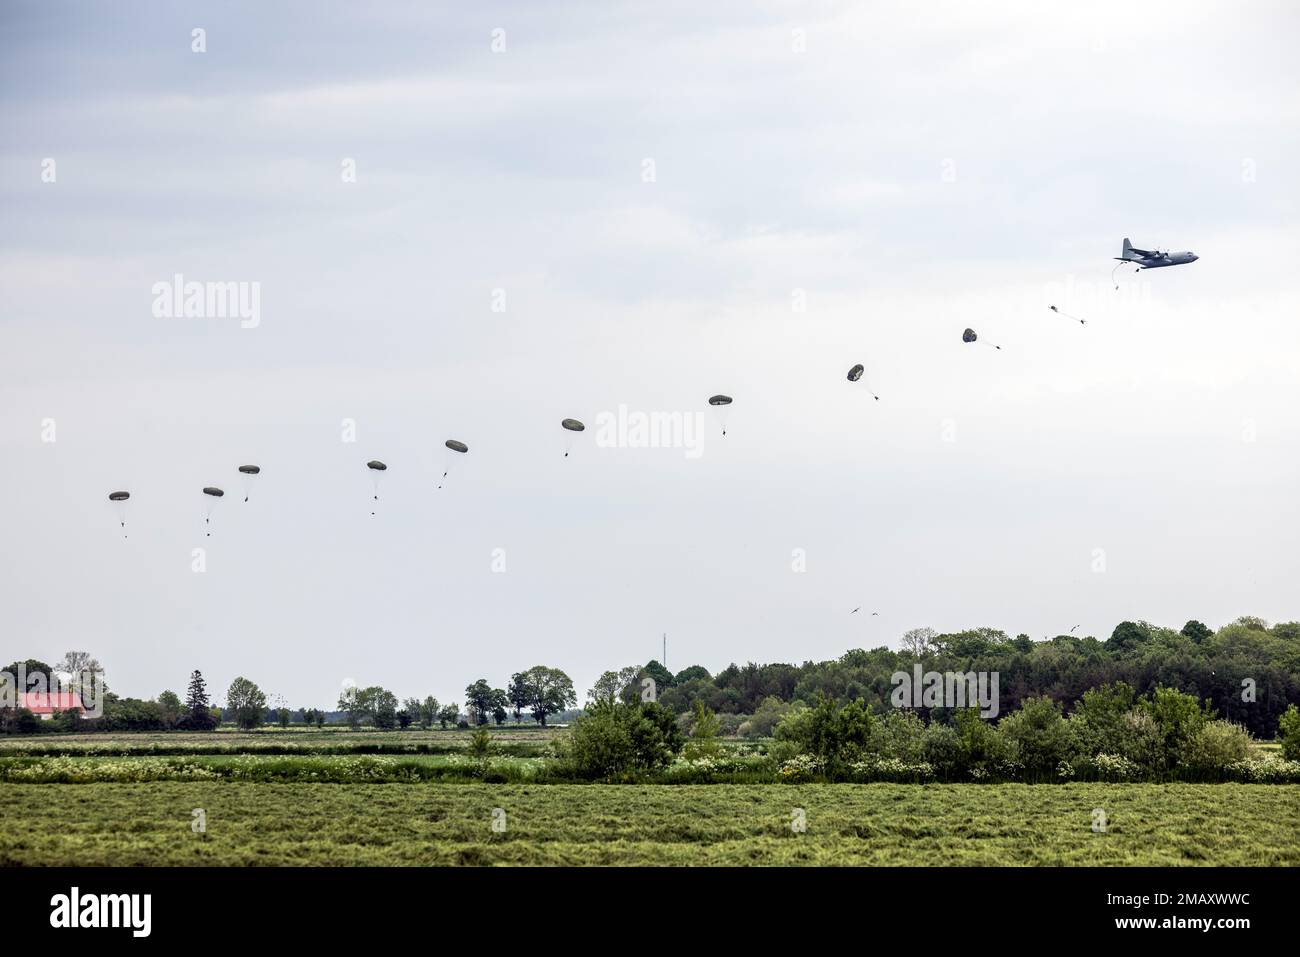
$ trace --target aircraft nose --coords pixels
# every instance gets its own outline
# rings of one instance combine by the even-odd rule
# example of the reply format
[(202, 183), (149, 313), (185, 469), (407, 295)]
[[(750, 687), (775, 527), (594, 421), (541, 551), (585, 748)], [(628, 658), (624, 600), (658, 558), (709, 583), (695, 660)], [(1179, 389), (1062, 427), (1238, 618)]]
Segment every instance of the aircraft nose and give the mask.
[(1190, 259), (1191, 261), (1195, 261), (1199, 259), (1199, 255), (1192, 253), (1190, 255)]

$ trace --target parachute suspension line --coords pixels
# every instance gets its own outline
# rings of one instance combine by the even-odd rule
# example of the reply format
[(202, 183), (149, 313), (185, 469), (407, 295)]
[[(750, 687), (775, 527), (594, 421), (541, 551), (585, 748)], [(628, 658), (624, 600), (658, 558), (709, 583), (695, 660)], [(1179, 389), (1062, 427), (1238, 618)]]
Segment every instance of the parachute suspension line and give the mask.
[[(1114, 284), (1115, 291), (1119, 289), (1119, 284), (1116, 278), (1116, 271), (1123, 267), (1132, 263), (1126, 261), (1124, 262), (1117, 262), (1116, 266), (1112, 269), (1111, 279)], [(1136, 272), (1140, 272), (1142, 267), (1135, 264), (1136, 268)]]
[[(369, 472), (372, 484), (372, 500), (378, 503), (378, 489), (380, 481), (383, 475), (387, 470), (387, 465), (378, 460), (373, 460), (365, 464)], [(372, 506), (371, 516), (373, 517), (376, 513)]]
[(1049, 307), (1051, 311), (1067, 319), (1079, 322), (1082, 326), (1086, 324), (1086, 320), (1083, 319), (1065, 312), (1059, 309), (1054, 305), (1050, 305)]
[(125, 540), (128, 536), (125, 529), (126, 504), (130, 497), (130, 493), (125, 491), (116, 491), (109, 494), (108, 499), (115, 507), (118, 514), (120, 527), (123, 531), (123, 537)]

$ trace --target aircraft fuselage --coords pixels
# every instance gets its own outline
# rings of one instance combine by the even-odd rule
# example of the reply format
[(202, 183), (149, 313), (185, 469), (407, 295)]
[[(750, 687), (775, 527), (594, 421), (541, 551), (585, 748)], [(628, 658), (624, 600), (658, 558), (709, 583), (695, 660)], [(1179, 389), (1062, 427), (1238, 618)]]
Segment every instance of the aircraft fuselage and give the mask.
[(1199, 257), (1190, 251), (1168, 253), (1162, 256), (1152, 257), (1130, 258), (1125, 261), (1132, 261), (1141, 268), (1156, 268), (1190, 263), (1196, 261)]

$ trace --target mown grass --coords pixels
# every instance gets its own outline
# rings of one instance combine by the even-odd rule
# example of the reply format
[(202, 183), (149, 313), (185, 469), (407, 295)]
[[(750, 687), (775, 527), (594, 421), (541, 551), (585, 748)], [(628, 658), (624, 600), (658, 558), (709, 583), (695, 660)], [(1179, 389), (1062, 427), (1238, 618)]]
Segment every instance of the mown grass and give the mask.
[[(1222, 784), (910, 785), (713, 785), (701, 787), (566, 785), (353, 785), (164, 782), (144, 784), (90, 784), (78, 787), (0, 785), (0, 863), (36, 865), (555, 865), (1300, 865), (1300, 787)], [(794, 807), (806, 812), (807, 831), (797, 834), (790, 826)], [(190, 830), (195, 807), (206, 811), (206, 834)], [(492, 832), (492, 809), (505, 810), (506, 832)], [(1094, 808), (1106, 811), (1107, 831), (1093, 832)]]

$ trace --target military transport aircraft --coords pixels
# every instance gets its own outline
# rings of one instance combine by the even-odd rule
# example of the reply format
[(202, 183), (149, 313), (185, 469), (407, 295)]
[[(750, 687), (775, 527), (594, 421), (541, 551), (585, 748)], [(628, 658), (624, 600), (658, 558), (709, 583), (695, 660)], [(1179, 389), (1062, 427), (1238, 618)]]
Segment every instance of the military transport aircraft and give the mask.
[(1133, 247), (1128, 238), (1123, 238), (1122, 257), (1114, 257), (1121, 262), (1132, 262), (1140, 269), (1162, 267), (1190, 263), (1196, 261), (1199, 257), (1191, 251), (1174, 252), (1155, 250), (1144, 250)]

